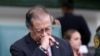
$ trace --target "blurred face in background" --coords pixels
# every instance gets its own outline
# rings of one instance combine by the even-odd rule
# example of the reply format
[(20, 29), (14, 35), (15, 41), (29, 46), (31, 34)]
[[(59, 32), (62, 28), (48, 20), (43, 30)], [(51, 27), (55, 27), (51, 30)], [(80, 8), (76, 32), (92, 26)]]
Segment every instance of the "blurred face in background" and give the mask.
[(72, 49), (77, 50), (80, 48), (81, 44), (81, 36), (79, 32), (76, 31), (73, 33), (72, 34), (69, 41), (72, 47)]

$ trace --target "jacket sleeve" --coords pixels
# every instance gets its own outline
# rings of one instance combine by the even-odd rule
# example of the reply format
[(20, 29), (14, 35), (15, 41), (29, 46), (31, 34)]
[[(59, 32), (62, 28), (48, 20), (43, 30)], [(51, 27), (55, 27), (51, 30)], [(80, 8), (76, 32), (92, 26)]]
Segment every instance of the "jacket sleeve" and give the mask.
[(26, 53), (19, 48), (15, 46), (11, 46), (10, 49), (11, 56), (45, 56), (46, 54), (42, 51), (38, 48), (40, 47), (37, 47), (34, 51), (32, 55), (30, 55), (24, 54)]

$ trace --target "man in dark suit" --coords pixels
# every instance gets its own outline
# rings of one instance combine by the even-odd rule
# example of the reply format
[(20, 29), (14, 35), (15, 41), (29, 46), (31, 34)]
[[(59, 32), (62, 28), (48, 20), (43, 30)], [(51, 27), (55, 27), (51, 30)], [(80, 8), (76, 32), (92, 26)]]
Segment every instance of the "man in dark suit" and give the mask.
[(60, 17), (56, 20), (55, 21), (56, 24), (61, 24), (62, 30), (62, 37), (66, 31), (70, 29), (75, 29), (79, 31), (82, 37), (82, 44), (84, 45), (88, 45), (88, 44), (90, 40), (91, 34), (88, 27), (86, 22), (82, 16), (77, 15), (73, 14), (74, 8), (74, 4), (73, 0), (65, 0), (67, 1), (63, 1), (62, 4), (62, 14), (63, 12), (64, 16)]
[(10, 51), (12, 56), (73, 56), (73, 52), (70, 45), (67, 41), (62, 40), (51, 35), (52, 27), (52, 18), (45, 8), (40, 6), (37, 6), (33, 8), (28, 11), (26, 15), (26, 25), (29, 30), (29, 34), (28, 34), (21, 39), (16, 42), (12, 45), (11, 44)]

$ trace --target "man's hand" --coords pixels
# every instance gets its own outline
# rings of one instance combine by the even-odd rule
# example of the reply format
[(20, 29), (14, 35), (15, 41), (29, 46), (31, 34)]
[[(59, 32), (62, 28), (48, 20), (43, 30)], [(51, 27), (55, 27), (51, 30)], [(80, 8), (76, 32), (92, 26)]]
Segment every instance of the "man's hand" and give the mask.
[(41, 39), (41, 45), (40, 46), (47, 50), (49, 47), (50, 46), (54, 45), (55, 39), (51, 36), (46, 36), (42, 38)]

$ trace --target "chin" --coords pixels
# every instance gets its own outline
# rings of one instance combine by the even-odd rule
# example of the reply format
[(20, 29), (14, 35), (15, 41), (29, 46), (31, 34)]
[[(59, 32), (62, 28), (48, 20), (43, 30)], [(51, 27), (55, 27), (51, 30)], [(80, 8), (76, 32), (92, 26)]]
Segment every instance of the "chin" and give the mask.
[(79, 51), (79, 49), (77, 48), (75, 48), (75, 51)]
[(79, 50), (79, 47), (76, 47), (75, 50)]

